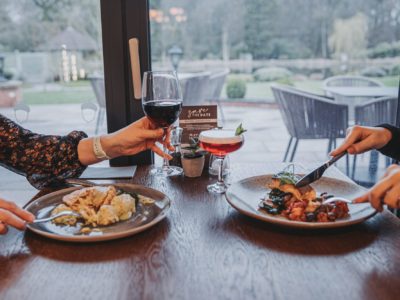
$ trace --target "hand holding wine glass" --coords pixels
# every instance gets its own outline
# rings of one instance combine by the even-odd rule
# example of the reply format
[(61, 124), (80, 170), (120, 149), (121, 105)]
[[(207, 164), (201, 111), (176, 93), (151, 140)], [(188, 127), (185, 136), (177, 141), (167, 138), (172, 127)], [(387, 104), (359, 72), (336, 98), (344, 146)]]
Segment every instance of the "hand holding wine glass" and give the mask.
[[(156, 127), (161, 128), (167, 131), (172, 124), (178, 119), (182, 108), (182, 97), (179, 82), (175, 71), (166, 71), (154, 72), (150, 71), (144, 73), (142, 92), (142, 101), (143, 111), (149, 119)], [(183, 172), (182, 168), (168, 165), (168, 159), (164, 158), (162, 168), (156, 168), (151, 171), (152, 175), (172, 176), (179, 175)], [(164, 152), (167, 152), (166, 143), (164, 143)]]

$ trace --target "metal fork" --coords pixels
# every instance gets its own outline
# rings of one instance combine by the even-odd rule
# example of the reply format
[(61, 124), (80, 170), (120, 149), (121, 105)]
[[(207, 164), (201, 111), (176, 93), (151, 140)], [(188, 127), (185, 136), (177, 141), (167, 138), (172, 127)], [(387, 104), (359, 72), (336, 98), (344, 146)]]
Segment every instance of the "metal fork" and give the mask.
[(341, 201), (339, 202), (344, 202), (349, 204), (353, 204), (353, 202), (352, 201), (345, 198), (339, 197), (332, 197), (322, 202), (322, 204), (328, 204), (334, 202)]
[(60, 217), (67, 216), (74, 216), (80, 218), (82, 217), (81, 214), (78, 213), (73, 211), (63, 211), (59, 213), (46, 218), (38, 219), (34, 220), (32, 223), (37, 224), (35, 223), (39, 223), (48, 222)]

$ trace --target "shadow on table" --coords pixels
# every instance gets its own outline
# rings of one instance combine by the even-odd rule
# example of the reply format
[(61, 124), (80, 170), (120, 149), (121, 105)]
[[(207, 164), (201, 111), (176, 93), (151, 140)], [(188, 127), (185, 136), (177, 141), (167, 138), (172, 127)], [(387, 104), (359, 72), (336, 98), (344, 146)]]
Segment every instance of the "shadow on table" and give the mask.
[[(393, 295), (399, 291), (400, 283), (400, 263), (394, 261), (390, 271), (389, 269), (387, 273), (378, 272), (377, 270), (372, 271), (366, 278), (362, 287), (363, 295), (362, 299), (368, 300), (383, 299), (394, 299)], [(392, 289), (395, 285), (397, 287), (397, 291)]]
[(283, 252), (306, 255), (333, 255), (350, 253), (365, 248), (377, 239), (381, 230), (385, 230), (378, 224), (383, 216), (377, 216), (365, 223), (342, 228), (312, 230), (288, 228), (262, 222), (248, 217), (233, 211), (221, 221), (220, 228), (228, 233), (236, 235), (245, 240), (259, 247), (264, 247), (279, 252)]
[(129, 257), (133, 257), (136, 255), (143, 255), (144, 249), (149, 249), (154, 246), (154, 240), (157, 240), (158, 247), (162, 247), (163, 243), (169, 235), (171, 225), (168, 219), (164, 219), (160, 223), (149, 229), (133, 236), (115, 240), (91, 243), (74, 243), (58, 241), (43, 237), (31, 232), (26, 232), (25, 237), (25, 241), (27, 246), (33, 255), (43, 256), (49, 259), (72, 262), (93, 262), (112, 261)]

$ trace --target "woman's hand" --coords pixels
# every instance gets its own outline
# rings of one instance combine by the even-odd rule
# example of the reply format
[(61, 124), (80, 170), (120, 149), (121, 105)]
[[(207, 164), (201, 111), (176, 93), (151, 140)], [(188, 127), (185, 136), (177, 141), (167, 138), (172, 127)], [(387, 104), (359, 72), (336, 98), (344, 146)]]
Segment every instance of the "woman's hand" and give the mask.
[[(172, 151), (174, 149), (170, 143), (170, 130), (164, 131), (164, 130), (155, 126), (147, 117), (144, 117), (139, 120), (124, 128), (114, 133), (102, 136), (101, 141), (102, 147), (108, 156), (112, 158), (129, 155), (133, 155), (146, 150), (151, 150), (160, 156), (169, 159), (173, 158), (168, 154), (163, 152), (156, 144), (156, 142), (166, 145), (168, 149)], [(78, 146), (78, 151), (79, 159), (83, 165), (89, 165), (100, 161), (94, 156), (93, 149), (93, 142), (92, 137), (81, 141)]]
[(15, 203), (4, 200), (0, 198), (0, 234), (6, 234), (8, 230), (8, 226), (11, 226), (21, 230), (25, 229), (26, 222), (32, 222), (35, 218), (31, 213), (22, 209), (18, 207)]
[(383, 204), (387, 204), (391, 208), (400, 208), (400, 165), (391, 165), (387, 170), (385, 174), (381, 180), (377, 183), (364, 195), (354, 200), (355, 203), (360, 203), (369, 201), (373, 207), (377, 210), (381, 212), (383, 209)]
[(348, 154), (359, 154), (367, 151), (373, 149), (379, 149), (385, 146), (392, 138), (392, 133), (387, 129), (379, 127), (366, 127), (357, 125), (352, 127), (348, 128), (346, 137), (344, 141), (337, 149), (333, 150), (330, 154), (331, 156), (335, 156), (347, 150)]

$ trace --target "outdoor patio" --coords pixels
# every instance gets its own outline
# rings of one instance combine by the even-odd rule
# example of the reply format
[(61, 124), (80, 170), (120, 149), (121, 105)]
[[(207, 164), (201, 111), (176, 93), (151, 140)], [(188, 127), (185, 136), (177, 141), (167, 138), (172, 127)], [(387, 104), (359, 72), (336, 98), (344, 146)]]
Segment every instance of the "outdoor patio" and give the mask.
[[(224, 111), (226, 118), (224, 127), (229, 128), (234, 128), (241, 122), (247, 130), (245, 144), (241, 150), (230, 155), (231, 163), (239, 162), (246, 163), (271, 162), (282, 161), (289, 137), (277, 106), (273, 104), (224, 104)], [(61, 135), (66, 134), (72, 130), (76, 129), (85, 131), (89, 136), (94, 135), (95, 121), (88, 123), (84, 121), (81, 115), (81, 109), (79, 104), (59, 104), (57, 105), (32, 105), (28, 121), (22, 123), (21, 125), (36, 132), (46, 134), (57, 134)], [(328, 140), (302, 140), (299, 144), (294, 161), (298, 163), (307, 164), (311, 163), (314, 164), (327, 160), (327, 154)], [(369, 154), (361, 155), (357, 162), (357, 172), (356, 174), (358, 178), (367, 178), (368, 174), (367, 170), (369, 161)], [(2, 179), (2, 185), (15, 180), (15, 176), (19, 176), (9, 171), (4, 168), (0, 168), (0, 175)], [(14, 120), (16, 119), (13, 108), (1, 108), (0, 113)], [(380, 166), (378, 174), (382, 173), (384, 164), (383, 157), (381, 157), (379, 166)], [(344, 159), (338, 163), (341, 170), (345, 172), (345, 161)], [(100, 132), (107, 131), (104, 123)], [(22, 177), (20, 181), (25, 181)], [(30, 184), (26, 182), (28, 188)], [(156, 163), (160, 163), (157, 159)]]

